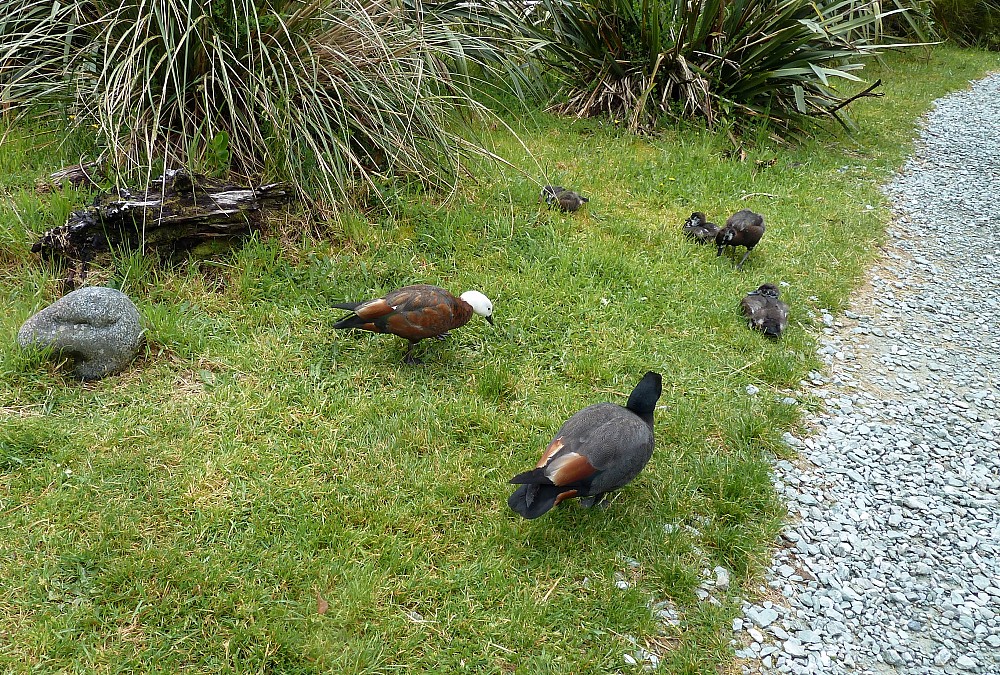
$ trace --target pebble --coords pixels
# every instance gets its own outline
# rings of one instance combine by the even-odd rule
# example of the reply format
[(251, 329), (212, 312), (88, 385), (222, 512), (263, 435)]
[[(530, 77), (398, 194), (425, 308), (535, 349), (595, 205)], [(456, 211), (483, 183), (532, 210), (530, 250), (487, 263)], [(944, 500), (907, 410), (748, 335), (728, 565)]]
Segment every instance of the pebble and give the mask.
[(752, 613), (748, 613), (748, 617), (752, 622), (760, 628), (766, 628), (772, 624), (779, 616), (778, 612), (772, 608), (762, 608), (760, 611)]
[(784, 642), (783, 649), (784, 647), (784, 652), (794, 657), (801, 657), (806, 655), (806, 649), (798, 639), (794, 638), (790, 638)]
[(727, 569), (720, 566), (716, 566), (713, 571), (715, 575), (715, 586), (722, 590), (728, 589), (730, 585), (730, 575)]
[(813, 371), (788, 398), (825, 401), (825, 409), (806, 416), (811, 433), (781, 438), (803, 461), (775, 461), (774, 486), (787, 502), (790, 516), (772, 564), (767, 585), (782, 595), (784, 603), (744, 602), (743, 617), (733, 623), (736, 645), (753, 642), (742, 652), (745, 673), (852, 675), (872, 673), (1000, 673), (1000, 384), (1000, 351), (992, 347), (1000, 333), (1000, 243), (981, 229), (991, 227), (1000, 186), (1000, 134), (982, 120), (1000, 118), (1000, 74), (994, 74), (936, 102), (910, 160), (885, 188), (895, 215), (884, 254), (869, 271), (869, 282), (849, 311), (815, 310), (820, 319), (818, 356), (826, 365), (825, 372)]
[(977, 665), (975, 660), (967, 656), (963, 655), (958, 657), (955, 662), (956, 666), (964, 670), (972, 670), (976, 669)]

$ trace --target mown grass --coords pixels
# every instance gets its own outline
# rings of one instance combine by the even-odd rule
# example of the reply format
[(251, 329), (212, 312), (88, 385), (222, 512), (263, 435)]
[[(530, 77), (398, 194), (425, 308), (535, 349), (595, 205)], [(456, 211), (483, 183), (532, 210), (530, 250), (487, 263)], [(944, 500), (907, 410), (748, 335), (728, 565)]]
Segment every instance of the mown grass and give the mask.
[[(815, 362), (813, 310), (841, 306), (881, 240), (887, 213), (876, 185), (904, 158), (917, 116), (938, 96), (999, 65), (996, 55), (941, 49), (890, 58), (882, 71), (887, 97), (854, 105), (860, 131), (852, 138), (835, 130), (804, 146), (777, 146), (763, 135), (734, 156), (724, 137), (689, 127), (643, 141), (596, 121), (568, 121), (533, 112), (515, 124), (538, 163), (499, 129), (495, 143), (525, 174), (482, 168), (450, 202), (403, 188), (390, 197), (391, 217), (354, 216), (299, 237), (294, 216), (226, 257), (158, 263), (126, 253), (91, 273), (129, 292), (148, 322), (147, 350), (128, 373), (80, 386), (43, 358), (18, 350), (13, 338), (25, 318), (59, 296), (59, 273), (30, 256), (31, 236), (61, 221), (88, 196), (70, 191), (36, 195), (34, 180), (80, 155), (39, 129), (9, 129), (0, 153), (0, 281), (6, 309), (0, 325), (0, 667), (5, 672), (391, 673), (396, 672), (628, 673), (623, 656), (640, 645), (661, 655), (664, 673), (716, 673), (732, 660), (727, 630), (742, 593), (752, 592), (784, 512), (767, 479), (768, 463), (800, 412), (779, 402)], [(568, 506), (529, 523), (506, 510), (507, 478), (529, 466), (564, 418), (587, 403), (623, 399), (648, 368), (665, 374), (655, 455), (646, 472), (604, 511)], [(402, 366), (400, 341), (388, 336), (334, 334), (331, 301), (369, 297), (413, 281), (484, 291), (495, 303), (496, 329), (476, 319), (445, 343), (426, 343), (424, 367)], [(682, 238), (679, 224), (697, 207), (717, 219), (745, 205), (766, 214), (769, 231), (742, 271)], [(764, 281), (784, 281), (793, 324), (778, 344), (746, 330), (738, 312), (738, 298)], [(592, 198), (588, 211), (569, 216), (537, 208), (537, 179), (576, 187)], [(719, 564), (734, 570), (734, 585), (718, 605), (698, 601), (694, 592), (704, 570)], [(651, 599), (674, 601), (683, 617), (679, 628), (662, 628), (647, 606)]]

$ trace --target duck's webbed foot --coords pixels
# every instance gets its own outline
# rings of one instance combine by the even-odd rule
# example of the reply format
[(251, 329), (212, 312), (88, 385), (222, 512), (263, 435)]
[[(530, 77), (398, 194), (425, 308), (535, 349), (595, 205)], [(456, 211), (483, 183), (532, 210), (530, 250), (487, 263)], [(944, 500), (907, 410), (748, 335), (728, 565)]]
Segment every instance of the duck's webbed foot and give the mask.
[(582, 506), (588, 508), (595, 507), (602, 509), (607, 508), (610, 502), (608, 499), (608, 493), (600, 493), (602, 494), (584, 497), (579, 500)]
[(413, 341), (409, 341), (408, 346), (403, 358), (403, 362), (408, 365), (422, 365), (422, 361), (414, 356), (413, 352), (417, 342)]

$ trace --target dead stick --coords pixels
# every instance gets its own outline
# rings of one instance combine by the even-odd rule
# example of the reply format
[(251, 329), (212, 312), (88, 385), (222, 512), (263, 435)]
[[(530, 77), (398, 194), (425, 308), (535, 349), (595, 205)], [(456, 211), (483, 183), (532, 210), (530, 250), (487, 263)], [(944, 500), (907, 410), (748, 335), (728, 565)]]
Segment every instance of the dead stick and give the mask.
[(847, 99), (831, 109), (824, 111), (828, 114), (832, 115), (858, 98), (869, 96), (878, 97), (884, 96), (884, 92), (880, 93), (873, 93), (871, 92), (882, 84), (881, 79), (877, 79), (874, 84), (857, 94)]

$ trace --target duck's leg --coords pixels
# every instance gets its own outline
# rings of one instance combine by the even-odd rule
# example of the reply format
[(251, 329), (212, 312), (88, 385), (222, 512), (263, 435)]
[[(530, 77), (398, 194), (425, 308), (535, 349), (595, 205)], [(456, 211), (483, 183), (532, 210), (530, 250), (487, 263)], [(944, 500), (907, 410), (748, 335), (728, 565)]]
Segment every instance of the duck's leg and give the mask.
[(403, 362), (408, 365), (421, 365), (422, 361), (418, 359), (413, 355), (413, 351), (418, 342), (414, 340), (408, 340), (408, 344), (407, 349), (404, 355)]
[(744, 262), (746, 261), (750, 254), (752, 250), (752, 248), (748, 248), (745, 254), (736, 267), (737, 270), (741, 270)]

